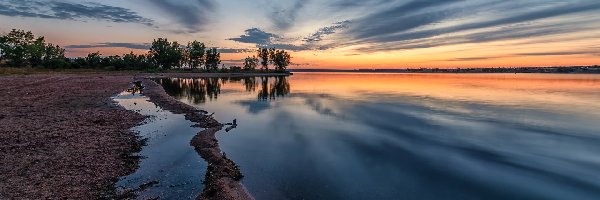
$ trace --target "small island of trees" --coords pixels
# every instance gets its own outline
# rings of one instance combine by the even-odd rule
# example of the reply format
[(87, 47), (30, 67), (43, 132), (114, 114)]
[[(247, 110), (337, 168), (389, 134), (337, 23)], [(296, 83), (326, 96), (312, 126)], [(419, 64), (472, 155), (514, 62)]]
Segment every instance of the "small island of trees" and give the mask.
[[(197, 41), (189, 42), (185, 46), (175, 41), (171, 42), (166, 38), (159, 38), (154, 40), (147, 54), (136, 54), (132, 52), (122, 55), (103, 56), (100, 52), (89, 53), (86, 57), (69, 58), (65, 57), (65, 48), (46, 42), (44, 37), (36, 37), (29, 31), (12, 29), (14, 30), (0, 37), (0, 67), (13, 67), (20, 68), (25, 67), (55, 69), (80, 69), (84, 68), (110, 70), (143, 70), (147, 71), (181, 69), (203, 72), (286, 72), (292, 58), (286, 50), (259, 48), (256, 55), (244, 59), (243, 67), (237, 66), (224, 67), (221, 63), (221, 56), (218, 48), (207, 48), (204, 43)], [(271, 64), (273, 69), (268, 69)]]

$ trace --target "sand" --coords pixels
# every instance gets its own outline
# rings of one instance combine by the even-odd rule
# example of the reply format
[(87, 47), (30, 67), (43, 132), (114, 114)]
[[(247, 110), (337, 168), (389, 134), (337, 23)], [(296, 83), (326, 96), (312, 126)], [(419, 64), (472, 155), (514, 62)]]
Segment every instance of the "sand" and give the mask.
[(83, 75), (53, 74), (49, 75), (8, 76), (0, 76), (0, 199), (44, 199), (48, 198), (59, 199), (93, 199), (102, 197), (112, 192), (111, 186), (117, 178), (132, 172), (136, 169), (138, 159), (130, 155), (140, 149), (139, 139), (129, 130), (140, 123), (145, 117), (117, 106), (110, 98), (126, 89), (132, 79), (132, 75), (119, 75), (87, 74)]
[[(134, 172), (140, 159), (134, 155), (142, 148), (139, 136), (129, 130), (141, 123), (145, 117), (121, 107), (110, 98), (132, 86), (131, 81), (143, 77), (199, 77), (254, 76), (260, 74), (195, 74), (191, 73), (171, 74), (137, 74), (124, 72), (120, 73), (46, 74), (0, 76), (0, 199), (85, 199), (118, 198), (113, 185), (120, 177)], [(196, 135), (190, 143), (209, 164), (203, 193), (198, 195), (198, 199), (254, 199), (240, 182), (242, 175), (236, 164), (222, 153), (215, 135), (224, 126), (202, 111), (176, 100), (168, 95), (161, 86), (147, 79), (143, 79), (145, 86), (144, 93), (157, 105), (176, 114), (185, 114), (187, 119), (206, 129)]]

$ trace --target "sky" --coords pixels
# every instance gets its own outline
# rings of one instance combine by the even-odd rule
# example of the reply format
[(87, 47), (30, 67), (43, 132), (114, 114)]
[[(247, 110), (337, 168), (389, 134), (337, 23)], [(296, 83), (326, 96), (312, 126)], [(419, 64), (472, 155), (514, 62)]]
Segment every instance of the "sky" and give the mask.
[(363, 69), (372, 68), (422, 68), (549, 66), (582, 65), (600, 64), (600, 1), (596, 0), (255, 0), (251, 1), (243, 0), (93, 0), (85, 1), (63, 0), (0, 0), (0, 33), (6, 33), (13, 29), (27, 30), (67, 49), (68, 57), (84, 56), (91, 52), (99, 51), (105, 56), (132, 52), (145, 54), (154, 38), (164, 38), (184, 44), (190, 41), (198, 40), (210, 47), (219, 47), (224, 65), (239, 65), (242, 59), (253, 54), (256, 48), (263, 47), (290, 50), (293, 58), (291, 68)]

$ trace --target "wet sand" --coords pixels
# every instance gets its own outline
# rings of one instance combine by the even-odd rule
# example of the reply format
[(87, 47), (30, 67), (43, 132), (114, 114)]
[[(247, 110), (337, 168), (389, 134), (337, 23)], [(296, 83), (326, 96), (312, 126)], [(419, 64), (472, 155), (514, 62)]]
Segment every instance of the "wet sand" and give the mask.
[(109, 97), (121, 92), (129, 86), (133, 76), (129, 75), (103, 74), (89, 74), (81, 75), (53, 74), (49, 75), (0, 76), (0, 199), (93, 199), (109, 195), (113, 191), (111, 187), (118, 177), (128, 174), (135, 170), (138, 159), (130, 155), (141, 148), (138, 138), (129, 130), (140, 123), (145, 117), (117, 106)]

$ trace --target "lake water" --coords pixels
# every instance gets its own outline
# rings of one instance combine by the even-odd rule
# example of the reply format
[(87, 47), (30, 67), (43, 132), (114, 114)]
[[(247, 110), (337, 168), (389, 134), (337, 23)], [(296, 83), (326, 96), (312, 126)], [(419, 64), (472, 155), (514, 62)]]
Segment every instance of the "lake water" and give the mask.
[[(175, 114), (164, 110), (150, 102), (147, 97), (140, 94), (135, 94), (124, 92), (112, 98), (125, 108), (139, 113), (148, 117), (143, 124), (133, 129), (142, 138), (146, 140), (146, 144), (138, 154), (141, 157), (138, 168), (135, 172), (120, 179), (116, 185), (119, 191), (124, 191), (127, 189), (139, 190), (136, 194), (138, 199), (150, 199), (154, 198), (167, 199), (195, 199), (197, 195), (201, 193), (203, 188), (203, 182), (207, 167), (207, 163), (199, 156), (190, 144), (190, 140), (203, 129), (190, 127), (196, 123), (185, 120), (184, 114)], [(140, 186), (145, 187), (140, 190)]]
[(248, 78), (162, 79), (157, 81), (163, 85), (169, 94), (184, 102), (215, 113), (216, 118), (223, 123), (236, 119), (239, 126), (231, 131), (217, 134), (222, 150), (240, 166), (244, 175), (243, 184), (258, 199), (600, 199), (600, 75), (510, 74), (367, 74), (345, 73), (296, 73), (291, 77)]

